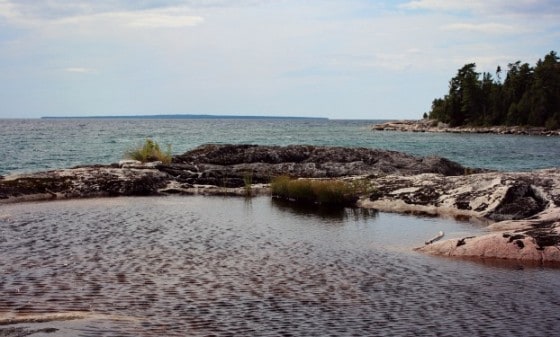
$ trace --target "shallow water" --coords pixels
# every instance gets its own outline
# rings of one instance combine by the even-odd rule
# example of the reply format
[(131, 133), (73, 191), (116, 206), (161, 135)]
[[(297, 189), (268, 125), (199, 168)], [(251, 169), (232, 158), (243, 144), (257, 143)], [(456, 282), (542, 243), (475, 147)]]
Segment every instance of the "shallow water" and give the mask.
[(264, 197), (250, 199), (213, 197), (152, 197), (81, 200), (5, 205), (0, 208), (0, 315), (84, 311), (95, 314), (88, 320), (34, 324), (58, 328), (57, 336), (454, 336), (529, 336), (546, 336), (560, 328), (560, 270), (517, 265), (485, 264), (420, 255), (410, 250), (443, 229), (448, 237), (480, 234), (481, 226), (467, 223), (347, 209), (339, 212), (319, 212), (293, 208)]

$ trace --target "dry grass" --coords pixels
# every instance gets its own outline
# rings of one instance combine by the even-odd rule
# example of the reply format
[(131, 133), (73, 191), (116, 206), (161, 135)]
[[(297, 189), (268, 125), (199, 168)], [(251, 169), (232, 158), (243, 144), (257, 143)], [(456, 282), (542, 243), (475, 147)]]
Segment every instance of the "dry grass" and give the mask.
[(125, 157), (131, 159), (137, 160), (143, 162), (143, 163), (147, 162), (160, 161), (165, 164), (170, 163), (172, 159), (171, 150), (171, 145), (167, 145), (167, 151), (162, 151), (160, 147), (156, 142), (151, 139), (146, 139), (143, 145), (141, 145), (134, 149), (130, 150), (125, 153)]
[(317, 180), (301, 179), (295, 180), (285, 176), (280, 176), (272, 180), (271, 184), (272, 196), (278, 198), (304, 203), (308, 203), (324, 205), (345, 206), (354, 205), (360, 195), (367, 193), (371, 189), (367, 183), (355, 181), (351, 182), (339, 180)]

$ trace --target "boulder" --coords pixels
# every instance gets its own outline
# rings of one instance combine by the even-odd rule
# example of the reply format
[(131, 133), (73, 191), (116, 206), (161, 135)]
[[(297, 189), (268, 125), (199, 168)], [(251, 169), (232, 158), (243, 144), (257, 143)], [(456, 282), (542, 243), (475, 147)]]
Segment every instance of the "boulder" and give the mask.
[(428, 254), (458, 257), (503, 259), (527, 261), (546, 263), (560, 263), (560, 221), (556, 221), (548, 224), (545, 226), (541, 223), (530, 225), (530, 228), (511, 231), (502, 231), (491, 233), (477, 237), (472, 237), (456, 238), (441, 242), (436, 242), (432, 244), (417, 248), (417, 250)]

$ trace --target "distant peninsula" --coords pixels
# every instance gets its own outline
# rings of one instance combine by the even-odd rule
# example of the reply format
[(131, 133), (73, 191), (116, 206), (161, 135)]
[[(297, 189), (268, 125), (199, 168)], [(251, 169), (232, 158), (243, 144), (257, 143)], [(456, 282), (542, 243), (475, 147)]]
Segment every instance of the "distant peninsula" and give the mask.
[(40, 119), (217, 119), (240, 120), (313, 120), (328, 120), (328, 118), (322, 117), (309, 117), (275, 116), (260, 116), (238, 115), (217, 115), (195, 114), (164, 114), (160, 115), (132, 115), (110, 116), (45, 116)]

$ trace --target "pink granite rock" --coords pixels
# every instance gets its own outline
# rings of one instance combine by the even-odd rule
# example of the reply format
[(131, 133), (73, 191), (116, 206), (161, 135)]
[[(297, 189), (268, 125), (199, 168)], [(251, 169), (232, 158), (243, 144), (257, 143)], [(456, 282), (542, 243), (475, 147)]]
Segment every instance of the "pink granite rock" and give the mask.
[(437, 242), (417, 248), (418, 251), (436, 255), (463, 257), (490, 258), (545, 262), (560, 262), (560, 168), (519, 173), (489, 172), (469, 175), (446, 177), (435, 174), (426, 174), (410, 176), (385, 176), (374, 180), (379, 189), (367, 199), (361, 199), (360, 206), (384, 211), (421, 213), (475, 220), (487, 223), (489, 233), (480, 237), (454, 238)]

